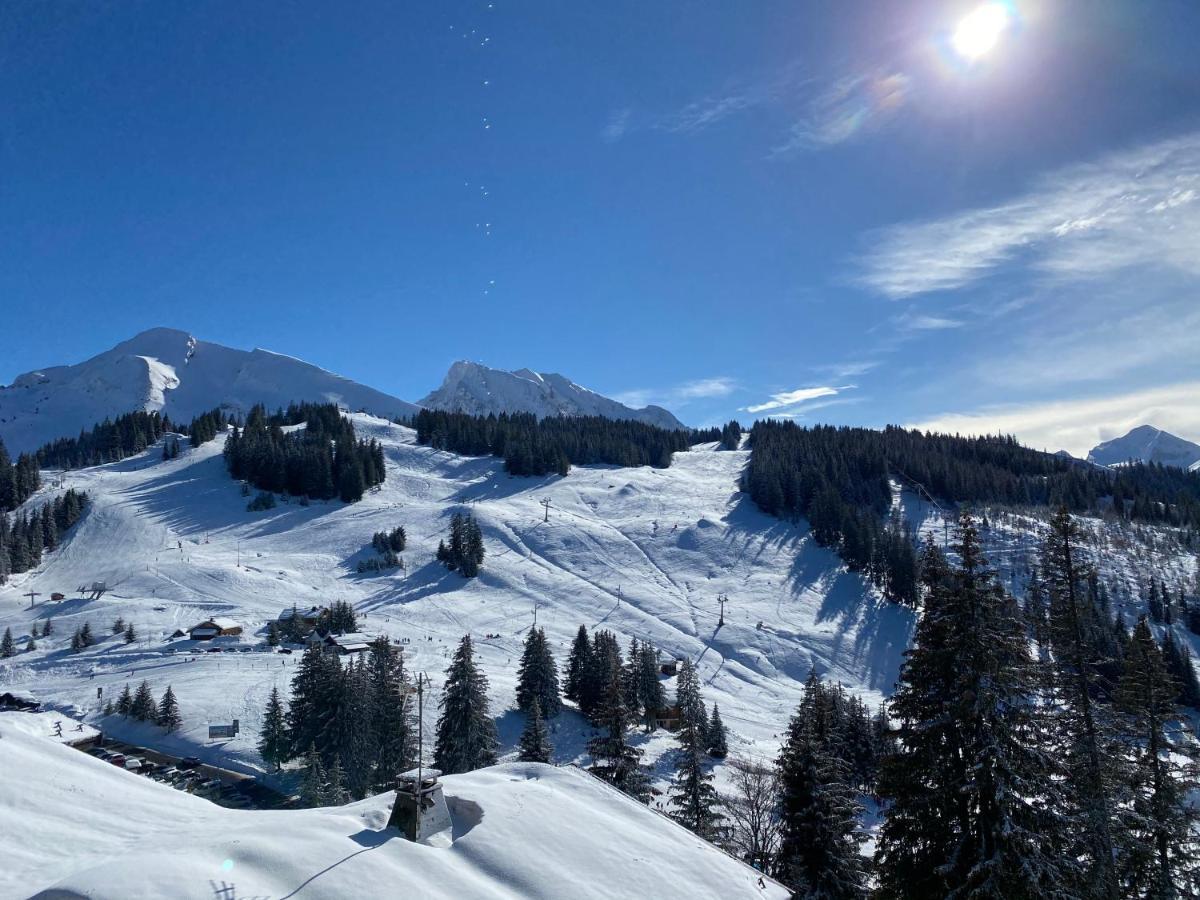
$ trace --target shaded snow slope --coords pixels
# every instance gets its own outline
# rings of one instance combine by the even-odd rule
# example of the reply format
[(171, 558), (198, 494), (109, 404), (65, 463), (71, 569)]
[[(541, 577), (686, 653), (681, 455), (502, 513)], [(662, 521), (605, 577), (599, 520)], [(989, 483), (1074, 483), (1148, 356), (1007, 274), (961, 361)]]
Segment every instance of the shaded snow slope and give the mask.
[(0, 436), (12, 453), (34, 449), (55, 438), (73, 435), (103, 420), (136, 410), (159, 410), (180, 423), (217, 406), (242, 413), (258, 402), (272, 409), (302, 400), (336, 402), (352, 410), (363, 409), (388, 419), (415, 413), (416, 406), (293, 358), (259, 349), (244, 351), (198, 340), (182, 331), (160, 328), (146, 331), (78, 365), (52, 367), (20, 375), (10, 386), (0, 388)]
[(1118, 465), (1131, 461), (1152, 462), (1187, 469), (1200, 464), (1200, 445), (1183, 439), (1148, 424), (1133, 429), (1122, 437), (1101, 443), (1092, 449), (1087, 457), (1089, 461), (1105, 466)]
[(582, 387), (561, 375), (537, 373), (527, 369), (509, 372), (466, 361), (459, 361), (452, 365), (440, 387), (421, 400), (420, 405), (430, 408), (481, 415), (519, 412), (532, 413), (539, 417), (592, 415), (613, 419), (633, 420), (668, 429), (681, 429), (686, 427), (668, 411), (654, 405), (635, 409)]
[[(816, 546), (807, 530), (764, 515), (735, 487), (748, 453), (701, 446), (676, 456), (670, 469), (575, 468), (567, 477), (509, 478), (499, 460), (467, 458), (418, 446), (412, 430), (356, 414), (356, 430), (383, 442), (388, 480), (358, 503), (283, 504), (266, 513), (252, 513), (222, 464), (220, 439), (164, 462), (155, 449), (120, 463), (67, 473), (64, 486), (88, 491), (93, 505), (67, 541), (33, 573), (14, 577), (0, 592), (0, 626), (11, 625), (21, 647), (34, 621), (54, 616), (56, 636), (0, 666), (0, 681), (58, 705), (95, 711), (97, 686), (110, 698), (127, 682), (148, 679), (158, 694), (170, 682), (182, 707), (186, 727), (171, 737), (118, 720), (104, 723), (136, 740), (150, 740), (246, 771), (261, 766), (254, 748), (261, 708), (273, 684), (286, 692), (297, 658), (263, 653), (186, 655), (189, 642), (163, 643), (171, 633), (218, 614), (243, 623), (245, 645), (260, 640), (264, 623), (286, 608), (348, 599), (366, 616), (359, 629), (403, 639), (409, 672), (426, 671), (440, 686), (452, 647), (468, 630), (476, 637), (506, 752), (516, 744), (523, 718), (512, 711), (517, 659), (535, 611), (561, 664), (579, 624), (612, 629), (625, 645), (632, 636), (697, 661), (706, 701), (719, 703), (734, 752), (772, 756), (812, 666), (875, 701), (891, 690), (911, 630), (912, 613), (874, 597), (830, 552)], [(468, 507), (482, 525), (487, 555), (481, 576), (469, 581), (446, 571), (433, 557), (453, 511)], [(359, 576), (353, 570), (368, 555), (372, 533), (400, 525), (408, 530), (407, 573)], [(573, 712), (556, 722), (557, 762), (581, 759), (588, 731)], [(73, 599), (28, 610), (27, 591), (67, 593), (98, 580), (108, 581), (110, 592), (98, 600)], [(233, 740), (203, 747), (206, 725), (240, 719), (243, 732)], [(102, 640), (79, 655), (68, 651), (70, 632), (86, 620)], [(652, 764), (676, 744), (671, 736), (637, 737)], [(142, 639), (128, 646), (107, 627), (118, 616), (133, 622)], [(727, 594), (726, 625), (718, 629), (718, 594)], [(543, 498), (550, 499), (549, 522), (544, 521)]]
[(679, 827), (582, 773), (536, 764), (509, 764), (443, 779), (455, 826), (439, 845), (411, 843), (385, 827), (393, 796), (390, 792), (342, 807), (292, 811), (242, 811), (225, 809), (27, 732), (18, 713), (0, 713), (0, 771), (21, 776), (0, 778), (0, 827), (7, 836), (5, 865), (0, 868), (0, 896), (76, 898), (346, 897), (394, 894), (413, 898), (590, 898), (648, 896), (667, 898), (784, 898), (788, 893), (774, 882), (758, 887), (757, 874)]

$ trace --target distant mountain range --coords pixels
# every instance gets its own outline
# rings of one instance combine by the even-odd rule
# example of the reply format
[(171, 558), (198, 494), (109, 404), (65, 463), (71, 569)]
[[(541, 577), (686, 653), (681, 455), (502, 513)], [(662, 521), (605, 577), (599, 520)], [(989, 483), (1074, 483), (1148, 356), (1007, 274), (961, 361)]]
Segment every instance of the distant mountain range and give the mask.
[[(0, 386), (0, 436), (11, 454), (33, 450), (55, 439), (74, 436), (100, 422), (135, 410), (158, 411), (181, 423), (217, 406), (242, 415), (259, 402), (272, 409), (297, 401), (335, 402), (346, 408), (392, 419), (414, 415), (421, 407), (292, 357), (260, 349), (246, 351), (200, 340), (181, 330), (157, 328), (143, 332), (82, 363), (49, 367), (18, 376), (10, 386)], [(560, 374), (541, 374), (525, 369), (510, 373), (466, 361), (453, 364), (440, 387), (421, 401), (422, 406), (473, 413), (530, 412), (540, 417), (590, 415), (639, 421), (670, 429), (685, 427), (669, 411), (652, 405), (637, 410), (577, 385)]]
[(1123, 436), (1099, 444), (1091, 450), (1087, 457), (1088, 461), (1105, 466), (1119, 465), (1130, 461), (1151, 462), (1187, 469), (1200, 470), (1200, 445), (1184, 439), (1149, 425), (1142, 425), (1133, 429)]
[(592, 415), (613, 419), (633, 420), (668, 429), (681, 429), (686, 427), (668, 410), (653, 405), (635, 409), (580, 386), (559, 374), (538, 373), (528, 369), (509, 372), (466, 361), (459, 361), (452, 365), (440, 387), (418, 402), (428, 408), (482, 415), (516, 412), (533, 413), (539, 417)]
[(72, 436), (100, 421), (136, 410), (160, 411), (176, 422), (187, 422), (200, 413), (219, 406), (242, 414), (259, 402), (272, 409), (299, 400), (337, 402), (348, 408), (390, 418), (412, 415), (417, 406), (291, 357), (259, 349), (245, 351), (199, 340), (184, 331), (156, 327), (82, 363), (43, 369), (18, 376), (10, 386), (0, 388), (0, 435), (11, 453), (32, 450), (58, 437)]

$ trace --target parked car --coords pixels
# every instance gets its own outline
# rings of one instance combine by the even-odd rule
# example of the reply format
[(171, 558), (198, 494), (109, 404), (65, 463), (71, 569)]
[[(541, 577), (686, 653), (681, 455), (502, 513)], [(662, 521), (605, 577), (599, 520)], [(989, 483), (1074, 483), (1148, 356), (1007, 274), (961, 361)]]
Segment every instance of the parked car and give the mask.
[(291, 655), (293, 651), (289, 648), (285, 647), (280, 647), (277, 651), (278, 653)]
[(110, 764), (120, 767), (124, 767), (127, 758), (121, 754), (112, 754), (107, 760)]
[(176, 764), (177, 768), (182, 770), (193, 769), (201, 765), (201, 759), (194, 757), (185, 757)]
[(137, 772), (142, 770), (146, 763), (142, 759), (135, 757), (125, 757), (123, 765), (126, 770)]

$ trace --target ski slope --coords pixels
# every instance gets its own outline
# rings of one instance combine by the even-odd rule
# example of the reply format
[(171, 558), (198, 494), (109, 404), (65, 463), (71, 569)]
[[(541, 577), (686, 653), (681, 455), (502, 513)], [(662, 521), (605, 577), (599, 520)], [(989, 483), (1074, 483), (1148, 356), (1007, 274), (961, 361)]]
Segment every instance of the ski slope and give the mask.
[[(47, 555), (39, 571), (15, 577), (0, 592), (0, 626), (11, 625), (21, 647), (33, 622), (53, 615), (56, 637), (0, 665), (0, 683), (65, 708), (93, 711), (126, 683), (147, 679), (158, 694), (171, 683), (182, 707), (186, 727), (169, 738), (153, 728), (107, 719), (105, 729), (246, 771), (261, 767), (255, 748), (260, 711), (273, 684), (286, 692), (297, 655), (173, 653), (169, 634), (215, 615), (232, 617), (244, 626), (243, 645), (259, 642), (265, 623), (286, 608), (348, 600), (365, 616), (360, 629), (404, 640), (408, 671), (425, 671), (440, 686), (450, 652), (463, 633), (472, 632), (487, 675), (506, 753), (514, 748), (524, 718), (513, 712), (516, 662), (535, 612), (562, 664), (578, 625), (612, 629), (625, 645), (632, 636), (697, 663), (707, 704), (719, 703), (733, 752), (771, 758), (812, 667), (876, 702), (892, 688), (911, 630), (912, 613), (880, 600), (829, 551), (816, 547), (806, 529), (765, 516), (735, 488), (748, 454), (705, 445), (677, 455), (670, 469), (575, 468), (567, 477), (510, 478), (495, 458), (467, 458), (418, 446), (412, 430), (356, 413), (357, 432), (383, 442), (388, 470), (386, 483), (358, 503), (282, 504), (272, 511), (252, 513), (221, 459), (222, 438), (164, 462), (156, 449), (115, 464), (66, 473), (61, 487), (44, 489), (34, 504), (69, 486), (89, 492), (91, 509), (62, 547)], [(469, 581), (445, 570), (433, 557), (454, 510), (469, 508), (482, 525), (487, 555), (481, 576)], [(406, 571), (379, 575), (355, 575), (356, 562), (371, 555), (371, 535), (398, 525), (407, 528)], [(580, 761), (589, 730), (573, 712), (556, 721), (557, 762)], [(665, 777), (674, 739), (659, 732), (636, 738)], [(87, 620), (102, 641), (79, 655), (68, 651), (70, 632)], [(206, 745), (206, 725), (240, 720), (240, 736)], [(130, 646), (107, 631), (117, 615), (133, 622), (142, 639)], [(78, 599), (76, 587), (106, 580), (111, 590), (99, 600)], [(60, 605), (43, 602), (55, 590), (72, 597)], [(724, 626), (719, 628), (719, 594), (728, 595)], [(33, 611), (23, 593), (42, 594)]]
[(760, 888), (757, 873), (659, 815), (583, 773), (537, 764), (509, 764), (443, 779), (454, 827), (422, 844), (411, 843), (386, 826), (392, 800), (390, 792), (342, 807), (289, 811), (243, 811), (226, 809), (115, 767), (39, 735), (24, 713), (0, 713), (0, 771), (20, 776), (0, 779), (0, 826), (9, 838), (0, 877), (0, 897), (110, 898), (323, 897), (394, 895), (434, 900), (652, 896), (664, 898), (785, 898), (789, 892), (768, 879)]

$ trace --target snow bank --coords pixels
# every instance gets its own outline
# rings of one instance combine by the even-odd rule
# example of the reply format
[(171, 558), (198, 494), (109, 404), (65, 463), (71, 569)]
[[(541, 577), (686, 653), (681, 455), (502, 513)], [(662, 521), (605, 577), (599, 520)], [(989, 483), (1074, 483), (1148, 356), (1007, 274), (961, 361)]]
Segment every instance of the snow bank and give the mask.
[(770, 881), (760, 889), (756, 873), (655, 813), (580, 772), (534, 764), (509, 764), (443, 779), (455, 826), (450, 846), (413, 845), (385, 827), (392, 797), (385, 794), (340, 808), (293, 811), (242, 811), (225, 809), (109, 765), (35, 735), (0, 719), (0, 829), (9, 836), (5, 865), (0, 868), (0, 897), (148, 898), (404, 896), (418, 898), (593, 898), (651, 896), (658, 898), (785, 898), (788, 892)]

